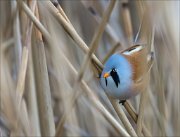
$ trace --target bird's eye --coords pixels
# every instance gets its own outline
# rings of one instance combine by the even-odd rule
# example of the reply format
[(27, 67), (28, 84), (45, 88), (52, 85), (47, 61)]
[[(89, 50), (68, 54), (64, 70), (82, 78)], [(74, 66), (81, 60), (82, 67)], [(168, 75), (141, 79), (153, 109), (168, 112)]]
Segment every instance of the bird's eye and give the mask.
[(116, 72), (116, 69), (114, 68), (113, 67), (112, 72)]

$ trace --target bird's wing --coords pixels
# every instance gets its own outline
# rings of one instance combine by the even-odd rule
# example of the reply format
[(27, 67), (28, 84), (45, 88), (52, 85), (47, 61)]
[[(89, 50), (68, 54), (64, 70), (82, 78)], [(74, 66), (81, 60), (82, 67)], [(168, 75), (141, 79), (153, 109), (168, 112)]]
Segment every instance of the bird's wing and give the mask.
[[(153, 53), (148, 54), (148, 50), (146, 45), (135, 45), (125, 50), (120, 53), (121, 54), (126, 57), (132, 66), (133, 74), (132, 78), (134, 82), (133, 87), (135, 90), (135, 91), (144, 89), (146, 86), (148, 78), (149, 73), (153, 63)], [(139, 89), (140, 88), (142, 89)]]
[(149, 74), (153, 64), (154, 60), (154, 56), (153, 52), (152, 52), (148, 54), (146, 58), (147, 60), (147, 62), (146, 67), (147, 65), (146, 69), (142, 72), (142, 74), (137, 77), (136, 78), (134, 81), (133, 86), (132, 86), (135, 92), (136, 91), (141, 91), (145, 90), (147, 84), (149, 79)]
[(138, 52), (144, 49), (145, 47), (146, 49), (146, 46), (142, 44), (143, 45), (135, 45), (128, 48), (120, 52), (125, 55), (130, 55), (130, 56), (137, 53)]
[(148, 46), (142, 45), (136, 45), (134, 46), (133, 46), (121, 52), (122, 55), (127, 58), (130, 63), (132, 67), (133, 73), (132, 71), (133, 75), (132, 78), (134, 82), (140, 83), (138, 82), (141, 81), (142, 77), (141, 79), (142, 75), (144, 75), (147, 71), (147, 49), (146, 47)]

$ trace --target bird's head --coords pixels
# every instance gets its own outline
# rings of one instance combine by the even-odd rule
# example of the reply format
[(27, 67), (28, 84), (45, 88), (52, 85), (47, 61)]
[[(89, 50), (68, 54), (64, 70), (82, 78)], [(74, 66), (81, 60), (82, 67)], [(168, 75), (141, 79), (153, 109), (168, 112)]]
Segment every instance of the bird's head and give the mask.
[(124, 90), (130, 86), (131, 81), (132, 71), (131, 66), (126, 58), (120, 54), (116, 53), (118, 54), (114, 54), (111, 56), (109, 58), (106, 62), (104, 66), (104, 68), (101, 74), (100, 79), (101, 84), (104, 90), (108, 92), (112, 92), (116, 94)]

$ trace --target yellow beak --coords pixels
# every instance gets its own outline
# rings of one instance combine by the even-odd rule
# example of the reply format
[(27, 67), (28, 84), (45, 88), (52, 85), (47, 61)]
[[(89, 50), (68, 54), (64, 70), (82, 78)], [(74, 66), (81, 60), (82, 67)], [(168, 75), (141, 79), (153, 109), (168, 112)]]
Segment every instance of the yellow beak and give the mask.
[(109, 73), (106, 72), (103, 77), (106, 78), (110, 76)]

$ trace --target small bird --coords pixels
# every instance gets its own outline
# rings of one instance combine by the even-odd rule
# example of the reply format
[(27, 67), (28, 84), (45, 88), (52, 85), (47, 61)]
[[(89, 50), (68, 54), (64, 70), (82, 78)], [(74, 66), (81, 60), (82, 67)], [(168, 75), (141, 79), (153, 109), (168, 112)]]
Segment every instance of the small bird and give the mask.
[(134, 96), (135, 96), (146, 88), (147, 84), (148, 73), (152, 65), (153, 57), (153, 52), (152, 52), (148, 54), (147, 46), (145, 45), (135, 45), (121, 52), (116, 53), (110, 56), (106, 62), (104, 66), (104, 68), (100, 76), (100, 82), (103, 88), (108, 95), (114, 98), (119, 99), (122, 104), (128, 99)]

